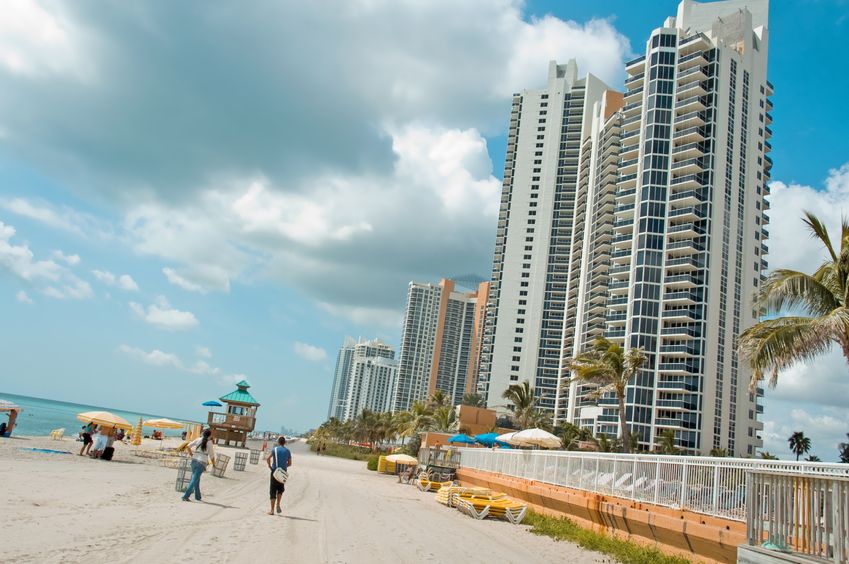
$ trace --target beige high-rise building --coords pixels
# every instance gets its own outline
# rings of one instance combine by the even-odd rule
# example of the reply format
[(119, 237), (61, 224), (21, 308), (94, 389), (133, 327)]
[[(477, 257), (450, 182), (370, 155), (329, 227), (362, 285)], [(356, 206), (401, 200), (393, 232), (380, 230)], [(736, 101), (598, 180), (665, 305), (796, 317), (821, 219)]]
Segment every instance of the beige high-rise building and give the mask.
[(408, 410), (414, 402), (428, 399), (435, 391), (440, 390), (445, 393), (454, 405), (459, 404), (464, 395), (475, 390), (478, 376), (481, 331), (484, 324), (489, 283), (483, 282), (473, 291), (460, 292), (454, 280), (444, 279), (438, 284), (410, 282), (399, 356), (399, 372), (394, 397), (393, 411)]

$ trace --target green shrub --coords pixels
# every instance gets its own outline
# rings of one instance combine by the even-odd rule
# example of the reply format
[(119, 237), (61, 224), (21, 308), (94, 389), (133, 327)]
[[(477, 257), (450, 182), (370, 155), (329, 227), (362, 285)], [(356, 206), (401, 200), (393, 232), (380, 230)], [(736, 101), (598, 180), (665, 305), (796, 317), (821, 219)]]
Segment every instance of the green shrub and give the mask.
[[(321, 454), (325, 455), (354, 460), (367, 460), (372, 453), (368, 448), (351, 445), (328, 442), (323, 442), (324, 448)], [(311, 450), (316, 451), (316, 445), (311, 445)]]
[(377, 455), (372, 455), (368, 457), (367, 462), (367, 469), (371, 471), (376, 471), (378, 467), (379, 456)]
[(550, 517), (529, 511), (523, 523), (530, 525), (532, 533), (551, 537), (555, 539), (573, 542), (584, 548), (607, 554), (624, 564), (686, 564), (691, 562), (685, 558), (666, 555), (657, 549), (618, 539), (609, 535), (582, 528), (567, 518)]

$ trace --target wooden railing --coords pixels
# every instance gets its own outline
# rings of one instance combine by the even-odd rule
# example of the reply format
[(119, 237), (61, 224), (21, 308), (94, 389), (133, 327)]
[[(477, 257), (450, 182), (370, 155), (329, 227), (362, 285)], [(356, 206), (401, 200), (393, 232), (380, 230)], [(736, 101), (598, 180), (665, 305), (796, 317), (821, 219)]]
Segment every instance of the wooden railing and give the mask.
[(849, 563), (849, 478), (834, 476), (817, 476), (775, 472), (751, 471), (748, 476), (747, 491), (747, 543), (752, 546), (768, 546), (821, 559), (828, 562)]
[(220, 427), (224, 427), (232, 429), (251, 431), (255, 428), (255, 419), (254, 417), (224, 413), (211, 412), (208, 416), (208, 423), (210, 426), (214, 425)]

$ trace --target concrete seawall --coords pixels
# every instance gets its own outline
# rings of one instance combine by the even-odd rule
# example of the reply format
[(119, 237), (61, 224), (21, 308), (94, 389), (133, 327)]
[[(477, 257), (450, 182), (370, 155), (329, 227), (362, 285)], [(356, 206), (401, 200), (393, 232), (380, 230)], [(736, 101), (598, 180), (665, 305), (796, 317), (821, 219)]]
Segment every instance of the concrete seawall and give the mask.
[(654, 546), (665, 553), (683, 556), (695, 561), (733, 563), (737, 561), (737, 546), (746, 543), (746, 528), (745, 523), (620, 498), (462, 467), (457, 473), (457, 479), (464, 485), (488, 487), (529, 503), (536, 512), (554, 516), (566, 516), (582, 526), (646, 545)]

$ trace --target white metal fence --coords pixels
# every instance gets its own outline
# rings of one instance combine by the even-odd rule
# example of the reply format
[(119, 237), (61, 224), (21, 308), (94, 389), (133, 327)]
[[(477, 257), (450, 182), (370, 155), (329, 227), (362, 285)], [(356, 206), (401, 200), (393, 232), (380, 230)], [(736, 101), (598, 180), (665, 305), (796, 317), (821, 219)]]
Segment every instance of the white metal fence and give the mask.
[(838, 476), (849, 477), (849, 465), (768, 460), (680, 456), (611, 454), (568, 451), (544, 451), (472, 448), (461, 448), (460, 453), (460, 466), (618, 497), (742, 521), (746, 521), (747, 474), (752, 471), (769, 471), (816, 477)]
[(813, 476), (783, 473), (754, 471), (749, 474), (748, 490), (752, 494), (748, 497), (747, 512), (747, 544), (757, 546), (765, 542), (800, 553), (838, 563), (849, 563), (849, 477)]

